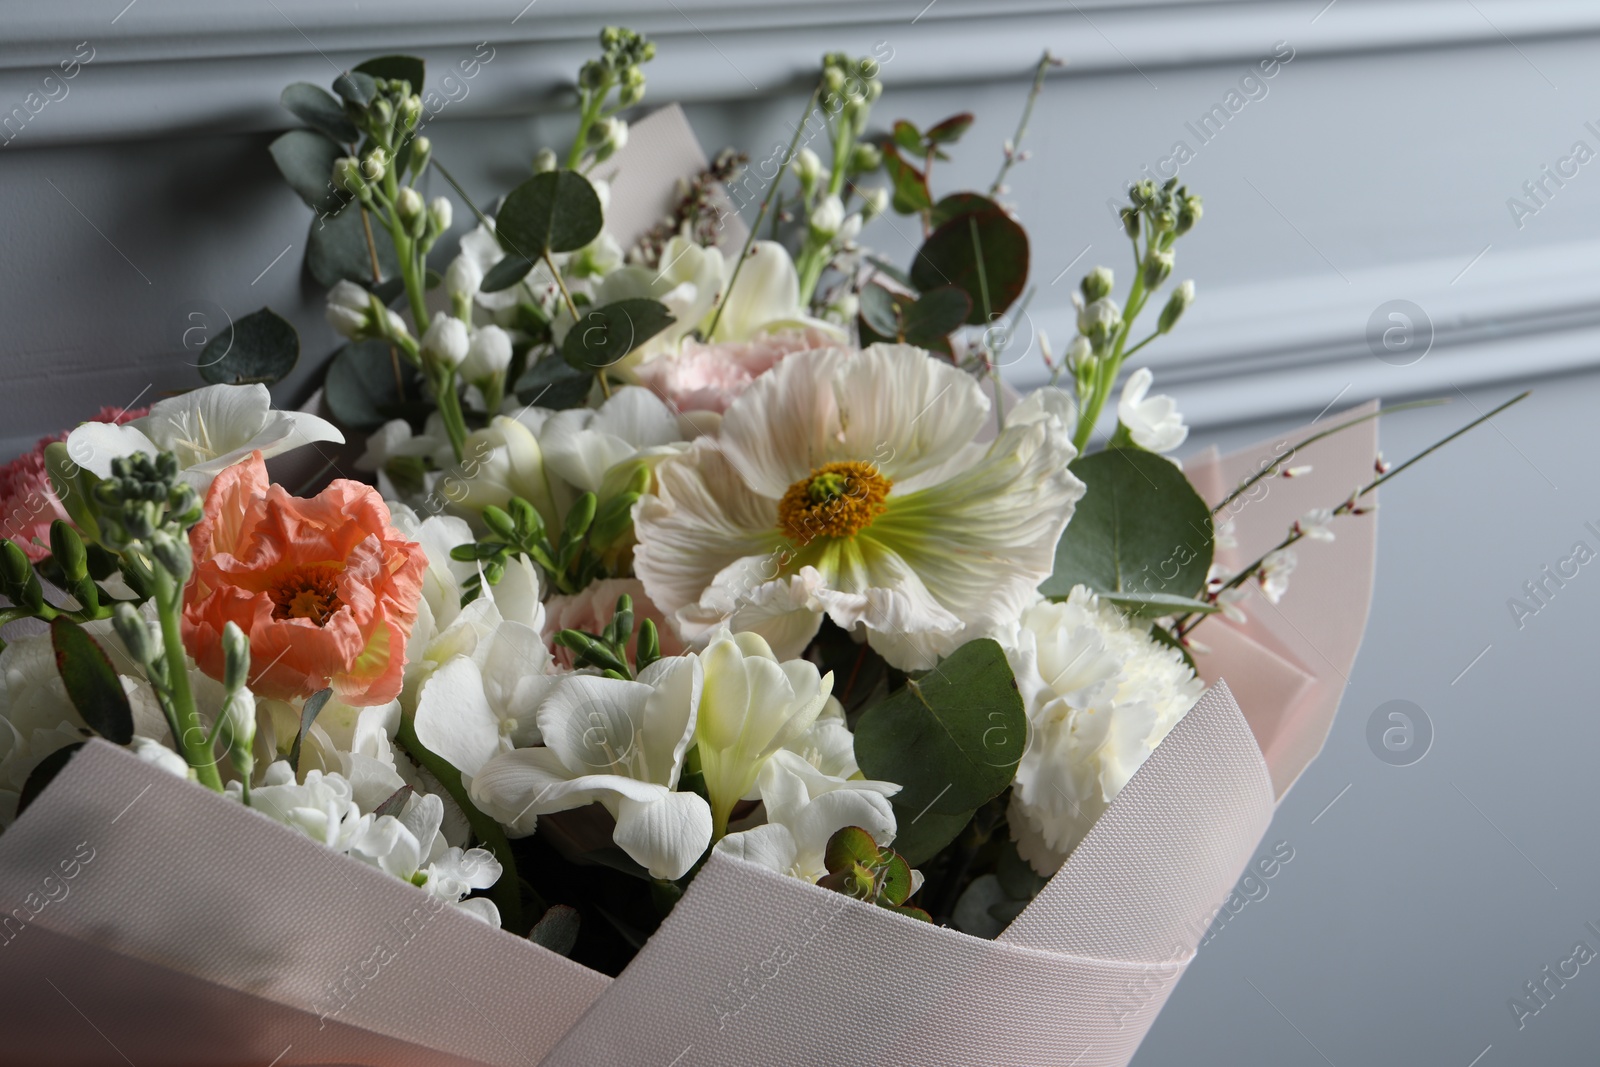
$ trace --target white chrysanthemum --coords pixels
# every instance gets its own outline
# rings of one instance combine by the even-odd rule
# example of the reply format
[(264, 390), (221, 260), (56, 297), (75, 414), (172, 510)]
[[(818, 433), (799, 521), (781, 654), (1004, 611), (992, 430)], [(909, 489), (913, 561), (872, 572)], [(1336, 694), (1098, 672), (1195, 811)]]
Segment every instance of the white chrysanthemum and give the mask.
[(1146, 631), (1080, 585), (1064, 603), (1039, 602), (1024, 612), (1014, 647), (1007, 654), (1024, 698), (1030, 726), (1028, 746), (1017, 769), (1009, 810), (1011, 832), (1020, 853), (1041, 875), (1054, 873), (1144, 761), (1197, 700), (1204, 688), (1177, 651), (1156, 641)]
[(897, 668), (927, 668), (969, 638), (1012, 623), (1053, 567), (1055, 545), (1085, 486), (1066, 470), (1075, 453), (1058, 417), (1010, 425), (990, 444), (973, 442), (989, 416), (990, 403), (976, 379), (910, 345), (874, 345), (860, 353), (833, 348), (794, 354), (754, 382), (729, 408), (716, 435), (698, 438), (681, 456), (668, 457), (656, 469), (658, 492), (637, 504), (635, 570), (656, 604), (674, 617), (688, 640), (703, 640), (719, 625), (763, 634), (781, 660), (798, 656), (827, 614), (846, 629), (864, 628), (870, 644)]

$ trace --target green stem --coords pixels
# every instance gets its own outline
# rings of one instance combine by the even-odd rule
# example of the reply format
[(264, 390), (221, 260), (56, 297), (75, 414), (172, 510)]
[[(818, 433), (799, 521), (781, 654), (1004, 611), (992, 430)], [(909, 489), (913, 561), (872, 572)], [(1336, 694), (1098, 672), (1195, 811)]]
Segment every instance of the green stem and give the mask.
[(453, 368), (443, 367), (436, 374), (435, 389), (439, 412), (458, 463), (464, 456), (466, 433), (465, 420), (456, 386), (456, 374)]
[(155, 598), (162, 637), (173, 722), (176, 728), (174, 742), (194, 772), (199, 783), (219, 793), (223, 788), (215, 757), (205, 742), (206, 733), (201, 723), (190, 687), (185, 650), (181, 639), (180, 622), (183, 589), (164, 568), (155, 567)]
[(1041, 94), (1046, 74), (1049, 68), (1058, 63), (1046, 49), (1038, 63), (1032, 85), (1015, 134), (1012, 140), (1012, 151), (1003, 162), (989, 192), (991, 199), (998, 194), (1010, 169), (1014, 165), (1027, 129), (1035, 102)]
[(412, 758), (438, 780), (462, 810), (480, 844), (492, 852), (502, 867), (502, 874), (488, 893), (500, 912), (502, 928), (522, 936), (529, 929), (523, 922), (519, 884), (516, 863), (508, 838), (499, 823), (476, 807), (471, 801), (462, 780), (460, 771), (446, 760), (427, 749), (416, 736), (413, 723), (403, 717), (396, 738)]

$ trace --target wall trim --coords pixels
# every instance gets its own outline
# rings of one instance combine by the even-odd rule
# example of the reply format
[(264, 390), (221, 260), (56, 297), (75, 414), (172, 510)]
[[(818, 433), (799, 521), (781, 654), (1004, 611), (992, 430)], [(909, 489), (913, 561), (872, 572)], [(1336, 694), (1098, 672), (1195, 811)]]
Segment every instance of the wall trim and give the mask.
[[(602, 22), (627, 23), (657, 38), (663, 47), (650, 69), (652, 99), (694, 101), (770, 95), (793, 87), (810, 75), (822, 50), (844, 47), (865, 51), (878, 40), (893, 48), (889, 79), (903, 86), (1027, 77), (1034, 57), (1018, 54), (1019, 39), (1046, 46), (1068, 61), (1064, 77), (1119, 75), (1137, 77), (1168, 69), (1250, 61), (1275, 40), (1289, 40), (1303, 57), (1493, 45), (1600, 35), (1600, 5), (1583, 0), (1338, 0), (1324, 9), (1321, 0), (933, 0), (817, 0), (801, 6), (785, 0), (686, 0), (668, 5), (640, 0), (454, 0), (394, 0), (362, 7), (338, 0), (278, 0), (262, 5), (196, 5), (178, 0), (137, 0), (112, 19), (103, 0), (59, 0), (50, 4), (13, 5), (0, 46), (0, 115), (19, 105), (84, 40), (95, 49), (95, 59), (69, 87), (83, 102), (60, 99), (7, 147), (282, 128), (290, 123), (275, 103), (282, 86), (296, 77), (326, 83), (336, 69), (382, 51), (411, 51), (430, 59), (430, 82), (486, 40), (496, 49), (496, 66), (445, 119), (533, 113), (563, 88)], [(952, 46), (962, 59), (952, 68)]]

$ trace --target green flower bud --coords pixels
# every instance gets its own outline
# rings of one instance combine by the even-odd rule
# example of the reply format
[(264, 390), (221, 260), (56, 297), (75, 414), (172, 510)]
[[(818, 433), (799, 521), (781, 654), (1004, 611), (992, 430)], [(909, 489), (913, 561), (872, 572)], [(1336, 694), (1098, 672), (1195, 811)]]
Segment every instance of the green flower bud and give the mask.
[(622, 76), (619, 92), (619, 102), (621, 106), (626, 107), (634, 106), (642, 100), (645, 94), (646, 80), (642, 71), (638, 66), (628, 67)]
[(431, 158), (431, 140), (425, 136), (418, 135), (413, 139), (410, 160), (410, 171), (415, 176), (420, 176), (427, 166)]
[(487, 505), (483, 508), (482, 515), (483, 521), (490, 531), (507, 542), (513, 543), (517, 541), (516, 525), (510, 514), (504, 510), (493, 505)]
[(147, 536), (151, 554), (157, 564), (169, 573), (180, 584), (187, 581), (193, 569), (193, 560), (191, 548), (186, 537), (176, 537), (164, 530), (158, 530)]
[[(29, 606), (29, 585), (37, 586), (38, 582), (27, 556), (19, 546), (11, 540), (0, 541), (0, 592), (17, 606)], [(42, 589), (38, 600), (42, 604)]]
[(332, 182), (337, 189), (359, 195), (365, 188), (366, 182), (362, 175), (359, 161), (352, 157), (341, 157), (334, 162), (332, 174)]
[(596, 60), (591, 60), (584, 63), (580, 70), (578, 82), (581, 88), (592, 91), (597, 90), (606, 84), (610, 76), (610, 71), (606, 65)]
[(223, 646), (225, 655), (224, 676), (224, 685), (227, 692), (231, 694), (236, 692), (247, 683), (251, 660), (251, 651), (249, 639), (238, 625), (230, 620), (225, 624), (223, 634)]
[(420, 96), (412, 94), (405, 97), (401, 102), (399, 110), (400, 119), (403, 129), (408, 130), (415, 126), (420, 117), (422, 109), (422, 102)]
[(132, 658), (142, 666), (149, 667), (160, 658), (161, 651), (147, 623), (134, 606), (127, 602), (119, 602), (113, 610), (112, 627)]
[(1171, 251), (1155, 251), (1148, 256), (1143, 266), (1143, 280), (1147, 289), (1154, 290), (1165, 282), (1173, 270), (1175, 258)]
[(534, 173), (546, 173), (556, 170), (559, 165), (557, 157), (554, 151), (547, 147), (540, 150), (533, 159), (532, 166)]
[(1136, 239), (1139, 235), (1141, 226), (1138, 209), (1133, 207), (1125, 207), (1120, 210), (1120, 215), (1125, 231), (1130, 239)]
[(874, 171), (881, 165), (882, 159), (881, 151), (875, 146), (869, 143), (861, 143), (856, 146), (852, 152), (850, 163), (850, 169), (857, 173)]
[(1180, 236), (1189, 232), (1201, 218), (1203, 213), (1201, 197), (1191, 195), (1184, 198), (1180, 201), (1175, 232)]
[(386, 174), (390, 160), (387, 150), (380, 146), (372, 149), (363, 160), (361, 166), (362, 175), (368, 180), (374, 182), (382, 181)]
[(396, 211), (402, 225), (409, 231), (420, 229), (420, 224), (425, 211), (425, 205), (420, 194), (413, 188), (408, 186), (400, 189), (395, 202)]
[(84, 544), (77, 532), (65, 521), (58, 519), (52, 522), (50, 530), (51, 554), (68, 582), (77, 582), (87, 577), (87, 556)]
[(1086, 302), (1091, 303), (1109, 295), (1114, 289), (1114, 273), (1110, 267), (1098, 266), (1084, 276), (1080, 283), (1080, 289)]
[(1189, 305), (1193, 302), (1195, 293), (1194, 282), (1186, 279), (1172, 293), (1160, 316), (1158, 327), (1160, 333), (1165, 334), (1171, 331)]
[(381, 129), (387, 129), (392, 124), (395, 113), (393, 105), (387, 99), (380, 97), (369, 104), (369, 111), (375, 125)]
[(846, 82), (846, 76), (843, 70), (836, 66), (830, 66), (825, 69), (823, 76), (823, 83), (828, 92), (837, 93), (843, 89)]

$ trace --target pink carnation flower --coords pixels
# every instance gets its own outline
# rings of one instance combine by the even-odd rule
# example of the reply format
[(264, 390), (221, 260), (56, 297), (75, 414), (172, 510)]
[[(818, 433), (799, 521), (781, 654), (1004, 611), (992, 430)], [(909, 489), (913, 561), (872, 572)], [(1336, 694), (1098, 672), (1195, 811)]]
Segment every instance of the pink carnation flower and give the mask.
[(679, 412), (710, 411), (720, 415), (756, 379), (793, 353), (837, 346), (838, 341), (823, 330), (811, 327), (762, 335), (746, 342), (701, 343), (688, 338), (676, 349), (647, 360), (636, 368), (639, 381)]
[[(49, 530), (54, 519), (69, 519), (60, 501), (56, 496), (46, 470), (44, 454), (46, 447), (67, 437), (67, 431), (41, 438), (35, 448), (0, 468), (0, 537), (14, 541), (35, 563), (49, 555)], [(148, 408), (130, 409), (104, 407), (91, 421), (121, 424), (147, 414)]]

